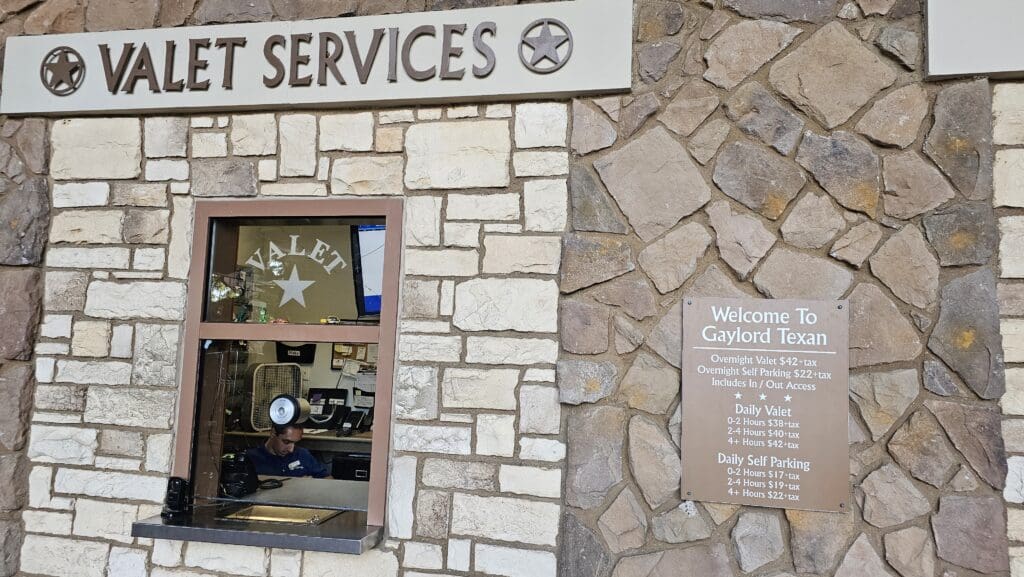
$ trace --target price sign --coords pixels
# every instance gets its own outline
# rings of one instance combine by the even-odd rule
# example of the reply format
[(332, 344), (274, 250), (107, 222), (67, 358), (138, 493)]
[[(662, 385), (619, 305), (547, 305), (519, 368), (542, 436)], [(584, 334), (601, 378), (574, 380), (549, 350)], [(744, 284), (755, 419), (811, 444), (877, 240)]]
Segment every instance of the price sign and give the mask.
[(848, 302), (824, 301), (687, 298), (683, 310), (682, 405), (682, 493), (683, 499), (759, 506), (839, 512), (850, 509), (848, 442)]

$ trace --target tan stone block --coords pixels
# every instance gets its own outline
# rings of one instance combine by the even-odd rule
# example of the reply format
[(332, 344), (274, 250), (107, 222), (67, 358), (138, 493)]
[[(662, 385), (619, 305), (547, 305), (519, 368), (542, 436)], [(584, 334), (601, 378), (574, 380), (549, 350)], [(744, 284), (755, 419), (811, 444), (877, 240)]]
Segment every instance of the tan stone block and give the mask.
[(104, 357), (108, 355), (111, 332), (111, 323), (100, 321), (80, 321), (75, 323), (71, 346), (73, 356), (90, 357)]

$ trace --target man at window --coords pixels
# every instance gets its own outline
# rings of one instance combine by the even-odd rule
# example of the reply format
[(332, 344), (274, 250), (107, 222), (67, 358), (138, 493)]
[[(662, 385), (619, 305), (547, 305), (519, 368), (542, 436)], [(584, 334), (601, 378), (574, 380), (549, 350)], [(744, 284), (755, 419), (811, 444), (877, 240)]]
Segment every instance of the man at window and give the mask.
[(302, 439), (304, 430), (301, 425), (288, 425), (282, 426), (274, 425), (270, 436), (263, 446), (252, 448), (245, 453), (255, 466), (258, 475), (275, 476), (325, 478), (329, 474), (326, 468), (318, 461), (312, 455), (308, 450), (296, 445)]

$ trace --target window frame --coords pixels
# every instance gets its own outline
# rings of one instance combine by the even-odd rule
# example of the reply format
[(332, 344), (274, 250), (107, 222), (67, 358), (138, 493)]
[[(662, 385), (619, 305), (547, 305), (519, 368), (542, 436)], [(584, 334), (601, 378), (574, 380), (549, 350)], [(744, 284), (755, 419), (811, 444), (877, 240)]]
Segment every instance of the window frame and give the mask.
[[(181, 342), (183, 353), (179, 382), (174, 447), (171, 475), (191, 480), (193, 441), (197, 433), (196, 414), (200, 378), (199, 369), (200, 345), (203, 340), (227, 340), (378, 343), (378, 362), (367, 516), (367, 526), (384, 526), (390, 441), (393, 380), (395, 373), (404, 202), (400, 199), (294, 199), (280, 200), (234, 199), (196, 200), (194, 206), (191, 260), (188, 274), (184, 332)], [(347, 218), (356, 217), (383, 218), (386, 227), (384, 264), (380, 321), (378, 325), (335, 325), (223, 323), (203, 321), (210, 261), (212, 221), (216, 219), (268, 217), (280, 218)]]

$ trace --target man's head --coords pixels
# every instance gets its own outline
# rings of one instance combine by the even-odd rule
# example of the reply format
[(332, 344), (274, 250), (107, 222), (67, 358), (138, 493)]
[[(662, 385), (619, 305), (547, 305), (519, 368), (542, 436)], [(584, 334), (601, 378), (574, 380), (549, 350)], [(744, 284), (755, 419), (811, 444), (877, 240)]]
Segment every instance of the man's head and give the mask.
[(281, 426), (275, 425), (266, 444), (267, 449), (273, 454), (280, 457), (287, 456), (293, 452), (297, 443), (302, 439), (304, 430), (302, 426), (294, 425)]

